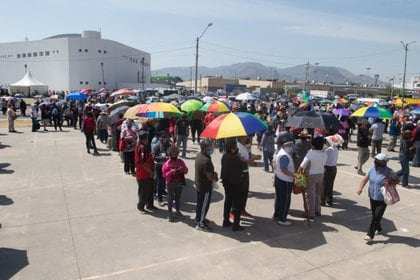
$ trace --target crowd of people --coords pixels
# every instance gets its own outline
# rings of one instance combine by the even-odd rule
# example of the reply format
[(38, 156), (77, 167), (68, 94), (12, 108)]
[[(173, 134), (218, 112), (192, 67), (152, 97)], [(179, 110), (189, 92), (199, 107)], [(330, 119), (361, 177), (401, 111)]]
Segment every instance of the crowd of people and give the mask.
[[(225, 198), (223, 216), (223, 227), (232, 227), (233, 232), (242, 230), (241, 216), (253, 216), (245, 210), (250, 186), (249, 168), (262, 158), (264, 171), (274, 173), (275, 196), (272, 219), (280, 225), (287, 226), (292, 224), (288, 217), (292, 194), (293, 184), (298, 174), (305, 174), (307, 178), (304, 218), (313, 220), (322, 215), (322, 207), (334, 207), (333, 187), (336, 175), (339, 151), (347, 149), (349, 143), (354, 135), (358, 151), (357, 173), (364, 176), (357, 193), (361, 193), (365, 185), (369, 182), (369, 195), (372, 212), (372, 222), (365, 239), (369, 242), (382, 230), (380, 222), (386, 207), (383, 196), (379, 190), (386, 180), (398, 181), (402, 176), (402, 187), (408, 187), (410, 160), (413, 166), (420, 166), (420, 121), (416, 122), (403, 111), (394, 109), (391, 121), (368, 118), (352, 119), (349, 114), (336, 116), (340, 123), (339, 128), (317, 129), (302, 129), (288, 126), (287, 122), (298, 110), (314, 110), (321, 109), (317, 105), (302, 107), (296, 111), (298, 104), (270, 102), (241, 102), (232, 105), (232, 110), (249, 112), (258, 116), (267, 123), (267, 129), (257, 134), (217, 140), (201, 139), (200, 135), (204, 128), (217, 116), (213, 112), (205, 113), (200, 111), (184, 112), (181, 117), (177, 118), (135, 120), (127, 118), (121, 113), (110, 123), (109, 109), (99, 110), (93, 103), (77, 101), (61, 107), (54, 103), (47, 106), (36, 102), (31, 108), (31, 116), (33, 120), (33, 131), (37, 131), (36, 124), (40, 113), (44, 131), (50, 122), (56, 129), (62, 130), (63, 120), (68, 120), (68, 126), (81, 130), (85, 136), (87, 153), (98, 154), (95, 138), (105, 144), (111, 149), (119, 153), (124, 164), (124, 173), (136, 177), (138, 185), (138, 210), (144, 214), (158, 209), (154, 204), (154, 199), (162, 207), (168, 207), (168, 221), (173, 222), (184, 218), (181, 209), (181, 198), (183, 188), (186, 184), (185, 176), (189, 171), (184, 161), (187, 156), (188, 141), (198, 142), (201, 151), (195, 156), (194, 175), (194, 185), (197, 194), (195, 223), (198, 230), (211, 231), (206, 215), (210, 206), (212, 192), (220, 178), (212, 162), (212, 155), (216, 146), (223, 155), (221, 163), (220, 180), (224, 188)], [(389, 134), (390, 141), (387, 150), (394, 152), (399, 143), (399, 159), (402, 169), (395, 173), (387, 166), (388, 158), (382, 151), (385, 132)], [(365, 173), (363, 168), (370, 155), (374, 159), (376, 164)], [(323, 110), (331, 113), (334, 109), (351, 110), (341, 104), (334, 107), (327, 107)], [(254, 142), (263, 155), (252, 154), (251, 148)], [(9, 127), (9, 131), (13, 131), (14, 127)]]

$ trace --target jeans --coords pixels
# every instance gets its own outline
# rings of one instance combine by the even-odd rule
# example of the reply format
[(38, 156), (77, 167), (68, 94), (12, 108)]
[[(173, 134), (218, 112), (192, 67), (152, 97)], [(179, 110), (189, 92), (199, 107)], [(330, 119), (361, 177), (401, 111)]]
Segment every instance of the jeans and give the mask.
[(31, 120), (32, 118), (32, 132), (36, 132), (37, 130), (37, 118), (32, 117)]
[(402, 176), (402, 185), (404, 186), (408, 186), (409, 168), (409, 160), (408, 156), (404, 154), (400, 154), (399, 156), (399, 160), (401, 165), (401, 170), (396, 173), (398, 177), (399, 176)]
[(337, 167), (335, 166), (325, 166), (324, 169), (323, 186), (323, 190), (321, 196), (321, 204), (325, 204), (326, 201), (330, 207), (333, 203), (333, 191), (334, 183), (337, 172)]
[(379, 201), (371, 199), (370, 200), (371, 210), (372, 214), (372, 218), (370, 226), (367, 234), (372, 238), (373, 238), (376, 230), (378, 231), (382, 231), (381, 224), (381, 220), (386, 209), (386, 205), (384, 201)]
[(197, 191), (197, 198), (196, 211), (196, 215), (195, 220), (197, 224), (204, 224), (204, 221), (210, 206), (211, 196), (212, 192), (201, 192)]
[(173, 204), (174, 199), (175, 201), (175, 208), (178, 213), (180, 210), (180, 201), (183, 185), (182, 187), (182, 182), (169, 182), (167, 185), (167, 190), (168, 194), (167, 198), (168, 202), (168, 211), (171, 212), (172, 212)]
[(187, 135), (177, 135), (177, 138), (176, 145), (178, 148), (178, 150), (182, 142), (182, 157), (184, 157), (186, 156), (187, 142), (187, 137), (188, 139)]
[(107, 129), (99, 129), (98, 132), (99, 135), (98, 135), (101, 142), (106, 143), (108, 138), (108, 134)]
[(158, 201), (161, 202), (163, 201), (163, 195), (165, 187), (165, 180), (162, 173), (162, 165), (160, 164), (155, 164), (156, 177), (157, 183), (156, 181), (157, 187), (156, 185), (157, 190), (156, 190), (158, 197)]
[(265, 150), (264, 149), (263, 154), (264, 170), (268, 172), (269, 170), (269, 166), (271, 166), (271, 163), (273, 159), (274, 152), (270, 152)]
[(381, 153), (382, 141), (382, 139), (374, 140), (372, 138), (371, 146), (372, 144), (372, 156), (376, 156), (374, 155)]
[(275, 196), (274, 213), (273, 217), (279, 218), (280, 221), (285, 222), (290, 208), (292, 188), (293, 183), (291, 182), (284, 181), (275, 176)]
[(135, 152), (133, 151), (125, 151), (127, 152), (123, 152), (124, 158), (124, 172), (129, 173), (127, 172), (131, 172), (133, 174), (135, 174)]

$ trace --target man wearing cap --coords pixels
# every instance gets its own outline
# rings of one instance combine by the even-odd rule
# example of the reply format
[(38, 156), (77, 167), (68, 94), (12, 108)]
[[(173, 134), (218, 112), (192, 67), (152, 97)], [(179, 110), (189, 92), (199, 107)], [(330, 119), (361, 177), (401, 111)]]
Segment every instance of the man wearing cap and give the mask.
[(209, 209), (211, 198), (213, 183), (218, 181), (218, 176), (214, 169), (213, 164), (211, 160), (211, 156), (214, 150), (212, 143), (205, 139), (200, 142), (200, 147), (201, 151), (197, 155), (195, 161), (195, 184), (197, 192), (196, 217), (195, 216), (196, 226), (197, 230), (207, 231), (211, 230), (206, 222), (206, 216)]
[(148, 131), (140, 130), (138, 134), (138, 141), (135, 150), (136, 177), (138, 185), (138, 200), (137, 208), (142, 214), (146, 214), (145, 206), (147, 205), (147, 209), (151, 210), (155, 210), (157, 208), (153, 204), (153, 189), (154, 183), (153, 179), (154, 175), (154, 163), (153, 159), (148, 142)]

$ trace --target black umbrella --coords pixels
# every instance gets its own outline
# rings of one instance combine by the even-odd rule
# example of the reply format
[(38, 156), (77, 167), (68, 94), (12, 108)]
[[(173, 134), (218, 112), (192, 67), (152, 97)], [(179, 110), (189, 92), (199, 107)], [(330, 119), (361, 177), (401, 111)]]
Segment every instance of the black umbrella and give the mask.
[(26, 250), (21, 250), (10, 248), (5, 248), (1, 247), (0, 250), (0, 279), (9, 279), (13, 277), (17, 273), (29, 264)]
[(324, 113), (312, 111), (304, 111), (296, 114), (289, 119), (286, 125), (287, 127), (306, 128), (317, 128), (337, 131), (340, 127), (340, 123), (338, 119), (331, 113)]

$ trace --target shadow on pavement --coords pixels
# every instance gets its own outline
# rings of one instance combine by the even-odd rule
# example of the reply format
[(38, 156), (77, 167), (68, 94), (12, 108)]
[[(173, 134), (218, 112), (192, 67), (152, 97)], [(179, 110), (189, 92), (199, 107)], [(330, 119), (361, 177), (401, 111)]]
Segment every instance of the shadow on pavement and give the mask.
[(5, 195), (0, 195), (0, 205), (10, 205), (14, 203), (14, 201), (10, 198)]
[(387, 240), (379, 241), (373, 241), (369, 244), (381, 244), (379, 243), (386, 244), (404, 244), (408, 246), (416, 248), (420, 247), (420, 240), (412, 237), (397, 236), (395, 235), (384, 234), (382, 235), (389, 238)]
[(14, 170), (10, 170), (4, 169), (10, 166), (12, 164), (8, 163), (0, 163), (0, 174), (9, 174), (14, 173)]
[(26, 250), (21, 250), (9, 248), (5, 248), (1, 247), (0, 250), (0, 279), (10, 279), (17, 273), (29, 264)]

